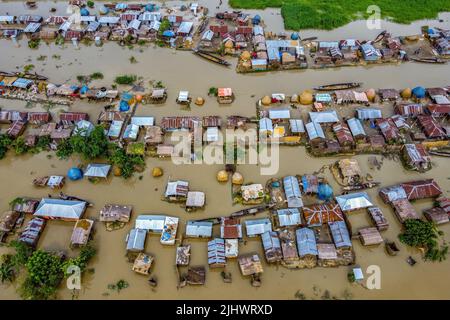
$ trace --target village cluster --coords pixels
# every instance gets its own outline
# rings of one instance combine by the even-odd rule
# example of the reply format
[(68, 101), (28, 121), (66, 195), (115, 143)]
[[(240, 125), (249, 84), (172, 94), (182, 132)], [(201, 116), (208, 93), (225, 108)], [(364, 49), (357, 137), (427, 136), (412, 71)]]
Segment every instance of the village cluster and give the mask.
[(208, 16), (208, 9), (191, 2), (188, 6), (168, 8), (153, 4), (106, 3), (99, 10), (99, 15), (92, 14), (83, 1), (68, 1), (71, 5), (79, 7), (80, 16), (79, 21), (73, 17), (52, 15), (48, 17), (26, 14), (18, 16), (0, 16), (0, 29), (2, 36), (15, 41), (23, 34), (32, 42), (47, 41), (55, 41), (61, 44), (68, 40), (77, 46), (81, 40), (92, 41), (99, 45), (108, 40), (117, 41), (122, 45), (144, 44), (148, 42), (155, 42), (162, 46), (168, 46), (183, 50), (189, 50), (206, 59), (224, 65), (231, 64), (221, 57), (226, 55), (239, 56), (236, 71), (241, 72), (254, 72), (270, 70), (280, 70), (335, 67), (385, 63), (395, 63), (408, 60), (426, 63), (446, 63), (445, 59), (450, 56), (449, 30), (424, 27), (421, 35), (415, 35), (394, 37), (384, 30), (375, 40), (342, 39), (334, 41), (321, 41), (314, 37), (303, 39), (295, 32), (289, 36), (285, 33), (277, 34), (264, 31), (264, 23), (259, 15), (252, 16), (242, 12), (221, 12), (212, 17)]

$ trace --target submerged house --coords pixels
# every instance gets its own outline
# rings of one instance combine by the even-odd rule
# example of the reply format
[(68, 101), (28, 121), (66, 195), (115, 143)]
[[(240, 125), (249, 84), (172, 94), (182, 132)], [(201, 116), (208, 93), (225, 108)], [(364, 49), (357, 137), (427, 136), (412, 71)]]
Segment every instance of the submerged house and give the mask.
[(288, 208), (286, 209), (282, 209), (276, 210), (276, 214), (274, 216), (275, 224), (280, 227), (288, 227), (300, 225), (302, 224), (301, 216), (300, 212), (298, 208)]
[(82, 246), (86, 245), (89, 239), (94, 223), (94, 221), (89, 219), (81, 219), (76, 222), (71, 237), (71, 245), (74, 246)]
[(18, 241), (25, 243), (30, 246), (35, 248), (39, 240), (40, 236), (44, 229), (46, 224), (46, 220), (38, 217), (33, 217), (28, 223), (23, 231), (19, 236)]
[(240, 224), (240, 220), (239, 218), (229, 217), (222, 217), (221, 220), (220, 226), (221, 238), (226, 239), (235, 239), (242, 238), (242, 225)]
[(427, 137), (431, 139), (442, 139), (446, 137), (446, 134), (441, 126), (432, 116), (426, 115), (419, 115), (417, 118), (420, 126), (421, 126)]
[(127, 252), (140, 252), (144, 251), (147, 232), (146, 230), (135, 228), (136, 229), (131, 229), (126, 239), (127, 244), (126, 247)]
[(48, 198), (43, 198), (40, 202), (33, 216), (49, 219), (57, 219), (67, 221), (75, 221), (81, 218), (85, 211), (87, 207), (87, 203), (85, 201), (73, 200), (67, 200)]
[(367, 136), (365, 131), (360, 120), (356, 118), (352, 118), (347, 120), (347, 123), (352, 135), (356, 141), (364, 141), (366, 137)]
[(379, 244), (384, 242), (384, 241), (378, 229), (374, 227), (367, 227), (359, 230), (358, 232), (361, 242), (364, 246), (379, 245)]
[(380, 129), (387, 143), (393, 143), (398, 142), (401, 138), (400, 132), (391, 118), (381, 118), (383, 119), (378, 119), (377, 118), (376, 123)]
[(130, 205), (128, 205), (106, 204), (100, 211), (99, 220), (103, 222), (129, 222), (133, 207)]
[(256, 274), (259, 274), (263, 272), (263, 267), (261, 261), (257, 253), (250, 253), (252, 254), (241, 255), (238, 257), (238, 261), (241, 272), (243, 276), (248, 276)]
[(391, 203), (394, 209), (394, 211), (397, 217), (401, 223), (403, 223), (408, 219), (418, 219), (420, 218), (418, 214), (415, 210), (411, 203), (406, 199), (396, 199), (398, 200), (393, 200)]

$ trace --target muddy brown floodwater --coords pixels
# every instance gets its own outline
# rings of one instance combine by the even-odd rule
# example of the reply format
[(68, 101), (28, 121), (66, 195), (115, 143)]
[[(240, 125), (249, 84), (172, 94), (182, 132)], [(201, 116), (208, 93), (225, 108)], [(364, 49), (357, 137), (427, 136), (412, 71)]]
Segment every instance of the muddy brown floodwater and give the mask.
[[(357, 262), (364, 270), (370, 265), (378, 265), (381, 269), (381, 290), (369, 290), (357, 285), (350, 285), (347, 280), (348, 268), (317, 268), (310, 270), (291, 270), (264, 264), (263, 285), (259, 288), (251, 287), (249, 279), (241, 277), (237, 263), (231, 260), (226, 267), (233, 275), (233, 284), (223, 283), (219, 271), (208, 269), (206, 285), (199, 287), (190, 286), (177, 290), (177, 281), (174, 267), (175, 248), (160, 245), (158, 236), (148, 236), (145, 251), (156, 256), (152, 274), (158, 278), (158, 288), (152, 289), (147, 282), (147, 277), (134, 273), (125, 257), (125, 237), (138, 214), (166, 214), (181, 217), (179, 233), (183, 232), (185, 220), (226, 215), (241, 209), (239, 205), (233, 206), (229, 186), (216, 183), (215, 174), (223, 165), (192, 165), (176, 166), (170, 161), (148, 158), (146, 171), (126, 181), (116, 176), (95, 185), (85, 180), (67, 183), (62, 192), (86, 198), (95, 204), (87, 210), (86, 217), (97, 218), (100, 208), (107, 203), (133, 204), (134, 208), (133, 219), (124, 229), (108, 233), (101, 223), (97, 224), (94, 240), (99, 252), (90, 265), (96, 271), (83, 276), (79, 299), (294, 299), (296, 292), (301, 292), (308, 298), (319, 299), (327, 289), (336, 298), (352, 297), (362, 299), (449, 299), (450, 295), (448, 288), (450, 260), (440, 263), (423, 262), (420, 253), (401, 245), (401, 251), (397, 257), (386, 256), (383, 246), (369, 249), (361, 246), (358, 241), (353, 242)], [(127, 73), (142, 76), (144, 80), (160, 80), (168, 87), (169, 99), (164, 106), (138, 106), (137, 114), (155, 116), (157, 124), (165, 115), (219, 115), (223, 117), (234, 114), (255, 116), (255, 99), (273, 92), (296, 93), (320, 84), (353, 81), (363, 82), (365, 87), (390, 87), (399, 88), (418, 85), (433, 86), (449, 85), (450, 65), (429, 65), (410, 63), (370, 67), (356, 67), (288, 72), (273, 72), (251, 75), (237, 74), (234, 70), (211, 64), (189, 53), (151, 47), (128, 49), (109, 42), (100, 48), (82, 46), (78, 51), (68, 44), (63, 48), (42, 44), (38, 50), (29, 50), (24, 39), (17, 48), (9, 41), (1, 40), (0, 70), (11, 71), (31, 63), (35, 65), (35, 71), (45, 75), (54, 83), (77, 82), (76, 75), (101, 71), (106, 77), (93, 85), (110, 85), (116, 75)], [(78, 157), (63, 162), (42, 153), (17, 157), (10, 154), (0, 162), (0, 210), (6, 211), (10, 200), (19, 196), (42, 197), (53, 191), (34, 188), (30, 182), (36, 175), (65, 174), (70, 167), (80, 164)], [(396, 162), (385, 160), (381, 170), (370, 171), (366, 155), (356, 156), (364, 172), (368, 172), (384, 186), (414, 179), (435, 178), (447, 195), (450, 188), (449, 160), (444, 158), (434, 157), (432, 170), (424, 174), (407, 172)], [(190, 181), (192, 189), (206, 191), (207, 205), (204, 210), (188, 214), (181, 207), (160, 200), (168, 176)], [(302, 147), (281, 147), (280, 170), (276, 175), (312, 173), (337, 158), (311, 158)], [(49, 221), (39, 243), (39, 248), (50, 250), (68, 250), (73, 223)], [(215, 100), (206, 96), (210, 86), (230, 86), (235, 90), (236, 100), (231, 106), (219, 107)], [(376, 188), (368, 191), (376, 204), (382, 208), (390, 224), (390, 229), (382, 234), (384, 238), (395, 240), (400, 230), (400, 224), (391, 210), (378, 197)], [(178, 91), (188, 89), (193, 97), (200, 96), (207, 97), (204, 107), (193, 106), (191, 111), (182, 111), (174, 101)], [(192, 245), (191, 265), (207, 265), (207, 241), (188, 240)], [(261, 176), (257, 165), (240, 165), (238, 169), (248, 181), (264, 183), (271, 176)], [(351, 35), (350, 31), (355, 31), (358, 38), (366, 33), (349, 26), (332, 31), (316, 33), (325, 38), (343, 38)], [(103, 105), (77, 102), (70, 109), (87, 112), (95, 120)], [(422, 21), (407, 26), (395, 25), (395, 34), (418, 33), (422, 24), (443, 24), (438, 22)], [(355, 229), (370, 224), (368, 215), (361, 211), (350, 215), (350, 221)], [(263, 257), (262, 247), (259, 239), (250, 239), (239, 248), (241, 253), (256, 251)], [(24, 10), (22, 3), (1, 1), (0, 12), (18, 13)], [(16, 287), (1, 285), (0, 299), (17, 299)], [(121, 279), (128, 281), (130, 286), (119, 293), (106, 289), (108, 285)], [(10, 109), (26, 109), (26, 103), (1, 99), (0, 107)], [(39, 2), (40, 14), (47, 14), (50, 7), (64, 8), (63, 3)], [(263, 11), (272, 26), (282, 26), (278, 11), (273, 9), (274, 14)], [(162, 178), (152, 178), (150, 171), (156, 165), (164, 168), (165, 174)], [(71, 299), (71, 292), (62, 285), (58, 295), (59, 299)], [(413, 203), (417, 211), (432, 206), (431, 200)], [(450, 241), (450, 223), (439, 228), (445, 232), (445, 240)], [(406, 259), (410, 254), (419, 262), (413, 267), (407, 265)], [(339, 188), (329, 172), (327, 176), (337, 192)], [(130, 65), (129, 56), (134, 56), (138, 62)], [(46, 55), (46, 61), (38, 61), (37, 56)], [(216, 1), (206, 1), (214, 9)], [(56, 107), (50, 111), (56, 114), (61, 109)], [(53, 54), (60, 55), (60, 60), (51, 58)], [(219, 236), (219, 230), (215, 227), (214, 234)], [(3, 247), (0, 254), (9, 251)], [(77, 254), (69, 250), (69, 255)], [(41, 109), (34, 106), (33, 111)]]

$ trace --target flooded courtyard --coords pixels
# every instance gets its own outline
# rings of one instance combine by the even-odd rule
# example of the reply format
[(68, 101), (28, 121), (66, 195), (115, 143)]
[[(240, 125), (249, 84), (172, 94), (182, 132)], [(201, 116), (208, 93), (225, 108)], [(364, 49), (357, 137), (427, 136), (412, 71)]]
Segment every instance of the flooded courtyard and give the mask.
[[(84, 274), (78, 299), (294, 299), (302, 294), (308, 299), (320, 299), (328, 289), (332, 297), (362, 299), (450, 299), (448, 287), (450, 259), (440, 263), (424, 262), (419, 251), (401, 245), (399, 254), (395, 257), (387, 256), (383, 245), (373, 248), (365, 248), (357, 241), (353, 241), (357, 264), (365, 271), (368, 266), (377, 264), (381, 269), (381, 290), (369, 290), (347, 281), (348, 267), (292, 270), (263, 263), (262, 287), (253, 288), (248, 279), (241, 276), (237, 261), (229, 261), (226, 268), (234, 276), (231, 284), (223, 283), (219, 270), (207, 269), (206, 284), (200, 287), (188, 286), (178, 290), (175, 266), (175, 248), (160, 245), (158, 236), (148, 236), (145, 251), (156, 257), (151, 274), (158, 279), (158, 288), (149, 287), (147, 277), (135, 274), (125, 256), (125, 238), (138, 214), (166, 214), (180, 218), (179, 235), (183, 230), (187, 220), (227, 215), (244, 207), (232, 204), (232, 197), (229, 184), (218, 184), (216, 174), (224, 165), (175, 165), (169, 160), (146, 158), (146, 170), (127, 180), (116, 177), (94, 184), (85, 179), (78, 181), (69, 181), (61, 191), (93, 202), (84, 217), (97, 219), (101, 207), (108, 203), (133, 205), (132, 220), (122, 229), (108, 233), (100, 221), (95, 224), (94, 243), (99, 252), (88, 267), (95, 269)], [(26, 40), (20, 40), (17, 48), (11, 41), (1, 40), (0, 71), (20, 71), (25, 65), (33, 64), (35, 72), (48, 76), (53, 83), (77, 83), (77, 75), (88, 75), (94, 72), (103, 72), (104, 79), (91, 82), (97, 86), (110, 86), (116, 76), (122, 74), (137, 74), (145, 85), (150, 81), (161, 81), (168, 89), (168, 101), (161, 106), (139, 105), (135, 114), (154, 116), (157, 123), (165, 116), (180, 115), (218, 115), (224, 118), (230, 115), (255, 116), (255, 103), (260, 97), (274, 92), (297, 93), (323, 84), (346, 82), (362, 82), (364, 88), (402, 88), (420, 85), (426, 87), (449, 85), (450, 64), (436, 65), (412, 63), (366, 67), (351, 67), (330, 69), (274, 72), (246, 75), (236, 73), (233, 67), (227, 68), (209, 63), (188, 52), (156, 47), (152, 44), (131, 48), (121, 47), (114, 43), (107, 43), (100, 47), (81, 45), (77, 50), (68, 42), (63, 47), (42, 43), (37, 51), (29, 49)], [(0, 205), (2, 211), (6, 211), (11, 200), (19, 196), (46, 197), (49, 192), (56, 195), (56, 191), (35, 188), (31, 183), (34, 178), (50, 174), (63, 175), (72, 167), (83, 163), (77, 156), (66, 161), (58, 160), (54, 154), (45, 152), (35, 155), (15, 156), (11, 153), (0, 162)], [(447, 196), (450, 189), (449, 159), (442, 157), (432, 157), (433, 169), (425, 173), (406, 171), (399, 162), (385, 159), (381, 170), (370, 170), (367, 155), (357, 155), (363, 173), (369, 173), (384, 186), (416, 179), (434, 178)], [(336, 161), (337, 157), (315, 158), (310, 157), (303, 146), (281, 146), (278, 172), (274, 177), (314, 172)], [(178, 205), (160, 201), (169, 175), (173, 179), (189, 180), (192, 189), (206, 192), (206, 208), (189, 214)], [(64, 250), (72, 257), (77, 252), (68, 250), (73, 222), (49, 221), (37, 247), (47, 250)], [(371, 38), (379, 32), (364, 28), (364, 22), (358, 21), (330, 32), (309, 30), (301, 33), (302, 37), (317, 36), (322, 39), (330, 39), (352, 37)], [(390, 224), (389, 229), (382, 234), (384, 239), (397, 240), (401, 226), (390, 207), (383, 203), (376, 189), (367, 190), (375, 204), (382, 209)], [(448, 14), (442, 14), (443, 21), (421, 21), (405, 26), (388, 23), (382, 26), (394, 34), (417, 34), (423, 24), (450, 27)], [(63, 110), (86, 112), (94, 120), (103, 109), (103, 104), (79, 100), (69, 107), (51, 107), (50, 112), (57, 114)], [(209, 87), (232, 87), (237, 99), (230, 106), (220, 106), (213, 97), (207, 97)], [(207, 265), (207, 240), (187, 239), (192, 246), (191, 265)], [(189, 90), (192, 97), (203, 96), (206, 101), (202, 107), (192, 106), (190, 111), (182, 110), (174, 101), (180, 90)], [(257, 165), (238, 165), (238, 171), (242, 173), (246, 181), (264, 184), (272, 176), (262, 176)], [(279, 10), (268, 9), (261, 14), (267, 29), (278, 31), (284, 29)], [(28, 105), (24, 102), (0, 99), (0, 108), (40, 112), (44, 107)], [(246, 239), (240, 246), (240, 253), (256, 252), (264, 257), (260, 239)], [(0, 1), (0, 13), (20, 14), (25, 8), (20, 1)], [(369, 216), (361, 210), (348, 215), (353, 228), (370, 225)], [(35, 14), (47, 15), (50, 7), (57, 7), (59, 14), (64, 12), (65, 2), (41, 1)], [(0, 299), (19, 299), (14, 285), (0, 285)], [(126, 280), (130, 286), (119, 293), (108, 290), (108, 285), (121, 279)], [(418, 212), (432, 206), (432, 199), (413, 203)], [(63, 285), (57, 295), (62, 299), (71, 299), (73, 293)], [(156, 166), (163, 168), (165, 176), (158, 178), (151, 177), (151, 169)], [(325, 175), (337, 194), (340, 187), (328, 171)], [(450, 223), (439, 227), (445, 234), (445, 240), (450, 242)], [(218, 3), (214, 1), (199, 1), (199, 5), (207, 5), (214, 13)], [(419, 262), (413, 268), (405, 261), (409, 255)], [(219, 235), (220, 229), (215, 225), (213, 235)], [(8, 248), (0, 246), (0, 254), (7, 252)], [(129, 63), (130, 56), (135, 57), (137, 63)], [(38, 60), (38, 56), (46, 56), (45, 60)]]

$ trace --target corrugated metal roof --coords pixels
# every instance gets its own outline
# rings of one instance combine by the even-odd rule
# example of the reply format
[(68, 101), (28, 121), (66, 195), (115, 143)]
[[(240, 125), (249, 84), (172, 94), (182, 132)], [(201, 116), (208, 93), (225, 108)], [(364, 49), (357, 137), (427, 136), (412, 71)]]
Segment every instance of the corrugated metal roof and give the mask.
[(288, 204), (288, 207), (297, 208), (301, 207), (303, 206), (303, 202), (301, 197), (301, 193), (298, 180), (295, 176), (287, 176), (283, 178), (283, 183), (284, 189)]
[(327, 111), (317, 112), (309, 112), (309, 115), (312, 122), (319, 123), (330, 123), (339, 122), (339, 118), (335, 110), (325, 110)]
[(358, 193), (353, 193), (344, 195), (336, 196), (335, 198), (338, 203), (340, 207), (343, 211), (355, 210), (368, 207), (373, 206), (373, 204), (369, 196), (366, 192), (356, 192)]
[(126, 250), (136, 251), (143, 251), (145, 247), (146, 234), (147, 234), (146, 230), (140, 229), (131, 229), (128, 238)]
[(204, 221), (188, 221), (186, 225), (186, 236), (189, 237), (204, 237), (208, 238), (212, 236), (213, 227), (213, 223), (212, 222)]
[(108, 175), (111, 168), (111, 165), (107, 164), (103, 164), (93, 163), (92, 164), (88, 164), (88, 165), (84, 173), (84, 176), (89, 177), (94, 177), (107, 178)]
[(323, 131), (319, 123), (314, 122), (310, 122), (305, 125), (310, 141), (311, 140), (318, 138), (322, 138), (325, 139), (325, 136)]
[(164, 227), (166, 216), (162, 215), (139, 215), (136, 219), (135, 224), (135, 228), (140, 229), (148, 230), (149, 231), (158, 233), (162, 232)]
[(270, 109), (269, 112), (269, 118), (272, 119), (289, 119), (290, 117), (290, 110), (288, 109)]
[(305, 131), (305, 129), (304, 125), (303, 120), (299, 119), (289, 119), (290, 127), (291, 132), (296, 133), (304, 133)]
[(315, 235), (313, 230), (309, 228), (301, 228), (296, 230), (297, 244), (298, 252), (300, 257), (303, 257), (307, 255), (318, 255), (317, 245), (316, 242)]
[(86, 208), (87, 204), (85, 201), (67, 200), (47, 198), (43, 198), (40, 202), (34, 214), (36, 216), (65, 219), (79, 219), (83, 214)]
[(277, 214), (280, 227), (289, 226), (300, 225), (301, 223), (301, 216), (300, 211), (296, 208), (286, 208), (288, 209), (283, 209), (277, 210)]
[(140, 126), (153, 126), (154, 124), (154, 117), (144, 116), (135, 116), (131, 118), (131, 124), (132, 124)]
[(181, 23), (177, 31), (178, 34), (182, 33), (185, 34), (189, 34), (192, 29), (193, 25), (193, 22), (191, 21), (185, 21)]
[(360, 120), (355, 118), (352, 118), (347, 120), (348, 125), (353, 136), (363, 135), (365, 136), (366, 134)]
[(273, 131), (273, 127), (272, 120), (268, 118), (261, 118), (259, 121), (259, 130), (262, 131)]
[(257, 219), (247, 220), (245, 221), (247, 236), (250, 237), (256, 236), (261, 234), (267, 231), (272, 231), (272, 225), (269, 219), (268, 218), (264, 218), (262, 219)]
[(363, 109), (357, 109), (357, 117), (362, 120), (382, 118), (382, 114), (380, 109), (370, 108), (367, 108)]
[(329, 226), (332, 234), (335, 245), (337, 248), (346, 247), (351, 247), (352, 245), (349, 233), (346, 225), (344, 221), (338, 221), (336, 222), (332, 222), (328, 223)]
[(38, 31), (38, 30), (41, 26), (41, 24), (40, 23), (36, 23), (32, 22), (34, 23), (29, 23), (26, 27), (23, 32), (26, 33), (33, 33), (37, 31)]

